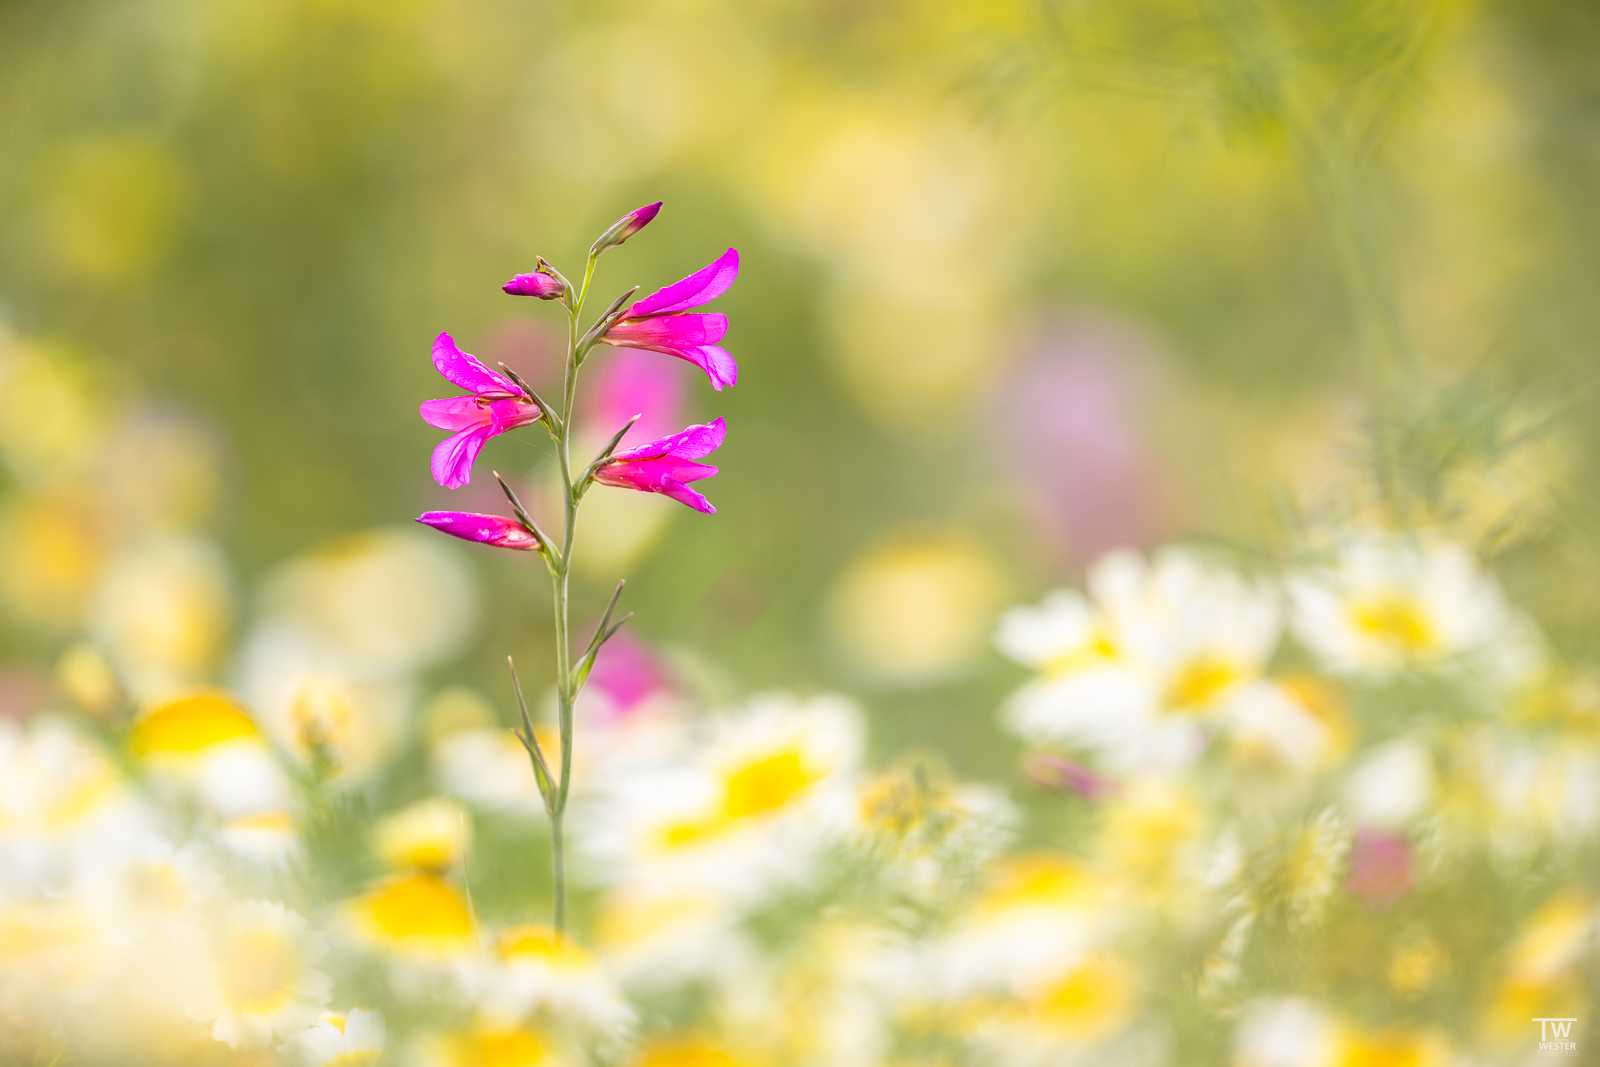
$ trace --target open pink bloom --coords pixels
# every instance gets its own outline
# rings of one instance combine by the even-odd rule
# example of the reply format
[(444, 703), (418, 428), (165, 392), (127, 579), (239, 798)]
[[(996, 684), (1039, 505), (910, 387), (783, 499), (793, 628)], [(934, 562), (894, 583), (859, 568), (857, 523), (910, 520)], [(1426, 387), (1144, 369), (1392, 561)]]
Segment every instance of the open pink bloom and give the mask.
[(564, 295), (564, 288), (561, 282), (551, 275), (536, 272), (516, 275), (502, 287), (503, 291), (512, 295), (533, 296), (544, 300), (555, 299)]
[(726, 433), (724, 419), (718, 418), (711, 423), (689, 427), (681, 432), (644, 445), (616, 452), (610, 460), (595, 473), (595, 480), (603, 484), (646, 492), (662, 493), (703, 513), (714, 514), (716, 510), (703, 495), (689, 487), (687, 483), (717, 475), (718, 467), (692, 462), (711, 453), (723, 443)]
[(631, 305), (600, 339), (605, 344), (656, 351), (687, 360), (704, 370), (717, 390), (737, 383), (738, 367), (732, 356), (718, 344), (727, 333), (727, 317), (721, 313), (686, 313), (691, 309), (705, 304), (726, 292), (737, 277), (739, 266), (738, 250), (730, 248), (723, 256), (697, 272)]
[(524, 550), (536, 550), (539, 544), (534, 534), (517, 520), (486, 514), (450, 511), (429, 511), (418, 517), (418, 522), (461, 539), (506, 548)]
[(430, 400), (421, 404), (421, 415), (430, 426), (454, 432), (437, 446), (432, 455), (432, 474), (439, 485), (454, 489), (470, 482), (472, 466), (487, 440), (506, 431), (538, 421), (541, 411), (509, 378), (492, 370), (471, 355), (460, 351), (448, 333), (441, 333), (433, 345), (433, 363), (443, 377), (474, 395)]

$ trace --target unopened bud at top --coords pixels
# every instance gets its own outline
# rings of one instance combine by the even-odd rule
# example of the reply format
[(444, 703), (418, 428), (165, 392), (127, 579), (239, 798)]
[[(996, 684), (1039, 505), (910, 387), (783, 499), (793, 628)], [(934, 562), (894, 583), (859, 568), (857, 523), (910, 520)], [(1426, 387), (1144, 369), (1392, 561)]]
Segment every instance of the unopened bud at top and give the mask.
[(590, 251), (590, 256), (597, 256), (610, 248), (621, 244), (655, 218), (663, 203), (657, 202), (632, 211), (615, 222), (596, 241)]

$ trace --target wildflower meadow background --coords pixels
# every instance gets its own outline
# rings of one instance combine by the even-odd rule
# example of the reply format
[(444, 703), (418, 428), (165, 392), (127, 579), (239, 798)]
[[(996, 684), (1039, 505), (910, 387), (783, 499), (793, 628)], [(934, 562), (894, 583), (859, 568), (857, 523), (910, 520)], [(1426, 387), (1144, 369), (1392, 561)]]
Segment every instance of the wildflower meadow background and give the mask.
[(503, 0), (3, 0), (0, 4), (0, 1064), (603, 1067), (1499, 1067), (1595, 1056), (1600, 944), (1600, 9), (1579, 0), (1019, 0), (510, 3)]

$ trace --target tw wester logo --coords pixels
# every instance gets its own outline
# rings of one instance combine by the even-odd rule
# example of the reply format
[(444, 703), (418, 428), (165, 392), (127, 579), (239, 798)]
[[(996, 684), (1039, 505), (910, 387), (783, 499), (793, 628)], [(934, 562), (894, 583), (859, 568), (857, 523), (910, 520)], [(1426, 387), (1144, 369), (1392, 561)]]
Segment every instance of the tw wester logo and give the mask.
[(1573, 1040), (1572, 1029), (1577, 1020), (1573, 1018), (1535, 1018), (1531, 1021), (1540, 1023), (1540, 1033), (1539, 1054), (1577, 1056), (1577, 1043)]

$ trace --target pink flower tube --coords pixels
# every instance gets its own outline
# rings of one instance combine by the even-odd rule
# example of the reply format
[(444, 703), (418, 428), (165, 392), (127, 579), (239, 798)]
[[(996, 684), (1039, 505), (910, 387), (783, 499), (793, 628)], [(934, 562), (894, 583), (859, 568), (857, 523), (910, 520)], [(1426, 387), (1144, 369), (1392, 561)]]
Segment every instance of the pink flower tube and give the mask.
[(687, 313), (690, 309), (707, 304), (728, 290), (738, 275), (739, 263), (738, 250), (730, 248), (723, 256), (697, 272), (631, 305), (599, 340), (608, 345), (651, 350), (681, 358), (703, 369), (717, 390), (737, 383), (738, 367), (732, 356), (718, 344), (727, 332), (727, 317), (721, 313)]
[(474, 395), (429, 400), (420, 405), (421, 416), (430, 426), (453, 432), (432, 452), (432, 474), (439, 485), (454, 489), (471, 482), (471, 467), (489, 438), (539, 420), (542, 412), (510, 379), (492, 370), (471, 355), (460, 351), (448, 333), (441, 333), (433, 344), (433, 361), (441, 376)]
[(464, 540), (516, 550), (538, 550), (538, 540), (532, 532), (516, 520), (493, 515), (451, 511), (428, 511), (417, 518), (418, 522)]
[(703, 513), (714, 514), (716, 510), (705, 497), (686, 483), (716, 476), (719, 468), (694, 462), (716, 450), (724, 441), (726, 432), (723, 418), (719, 418), (710, 423), (690, 427), (681, 432), (648, 444), (616, 452), (594, 475), (596, 481), (610, 486), (663, 494)]

